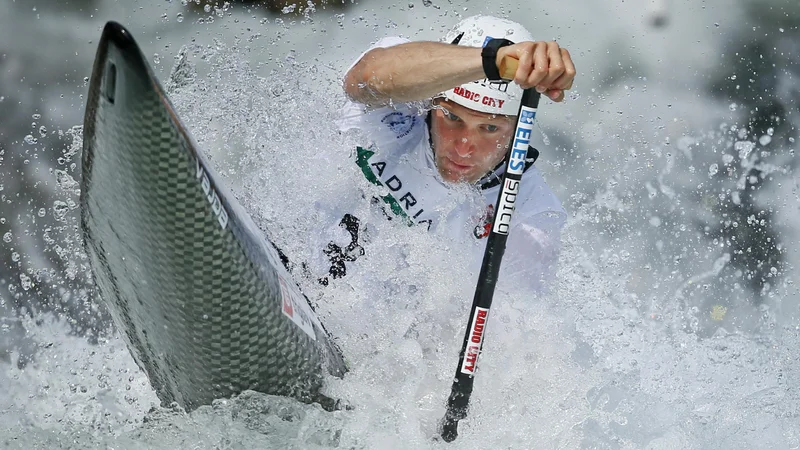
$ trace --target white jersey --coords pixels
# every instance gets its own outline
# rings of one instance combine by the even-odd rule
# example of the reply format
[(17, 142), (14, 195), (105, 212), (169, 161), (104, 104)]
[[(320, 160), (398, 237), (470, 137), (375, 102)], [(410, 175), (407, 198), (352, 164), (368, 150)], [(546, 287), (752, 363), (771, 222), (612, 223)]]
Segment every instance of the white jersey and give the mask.
[[(494, 187), (483, 189), (470, 185), (455, 185), (444, 181), (436, 168), (426, 118), (428, 112), (408, 104), (370, 109), (359, 103), (349, 102), (342, 109), (338, 125), (341, 131), (357, 129), (370, 140), (356, 151), (355, 161), (364, 177), (372, 183), (388, 188), (388, 194), (382, 198), (388, 214), (470, 247), (473, 253), (472, 264), (476, 278), (480, 267), (500, 187), (498, 182)], [(530, 167), (523, 176), (504, 255), (499, 282), (512, 280), (515, 286), (524, 285), (538, 291), (543, 289), (554, 274), (560, 246), (560, 231), (566, 220), (566, 213), (535, 167)], [(408, 41), (400, 38), (384, 38), (372, 47), (386, 47)]]

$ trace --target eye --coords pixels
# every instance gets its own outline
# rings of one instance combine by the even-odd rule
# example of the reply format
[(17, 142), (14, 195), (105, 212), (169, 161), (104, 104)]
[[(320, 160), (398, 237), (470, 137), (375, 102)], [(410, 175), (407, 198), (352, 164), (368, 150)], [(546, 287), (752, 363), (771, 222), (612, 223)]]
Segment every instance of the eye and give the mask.
[(456, 121), (460, 120), (460, 117), (454, 114), (450, 111), (446, 109), (443, 109), (444, 114), (446, 118), (452, 121)]
[(499, 130), (498, 125), (488, 124), (485, 127), (486, 131), (491, 132), (495, 132)]

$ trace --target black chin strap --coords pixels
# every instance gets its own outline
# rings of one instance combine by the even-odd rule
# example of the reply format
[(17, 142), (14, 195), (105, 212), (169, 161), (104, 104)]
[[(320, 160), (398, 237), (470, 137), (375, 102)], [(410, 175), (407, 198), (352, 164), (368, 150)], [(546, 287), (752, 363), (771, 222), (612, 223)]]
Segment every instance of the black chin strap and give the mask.
[[(489, 172), (477, 182), (482, 190), (489, 189), (499, 185), (502, 181), (502, 174), (499, 170), (505, 166), (505, 160), (502, 160), (493, 170)], [(533, 166), (538, 157), (540, 152), (534, 147), (529, 145), (523, 173)]]
[[(494, 187), (499, 186), (502, 180), (502, 173), (499, 171), (505, 166), (505, 160), (501, 160), (495, 168), (490, 171), (475, 183), (482, 190), (490, 189)], [(533, 166), (535, 162), (538, 158), (540, 153), (537, 149), (529, 145), (523, 173)], [(435, 151), (431, 134), (432, 130), (431, 123), (432, 111), (429, 111), (425, 119), (429, 133), (429, 146), (435, 157)]]

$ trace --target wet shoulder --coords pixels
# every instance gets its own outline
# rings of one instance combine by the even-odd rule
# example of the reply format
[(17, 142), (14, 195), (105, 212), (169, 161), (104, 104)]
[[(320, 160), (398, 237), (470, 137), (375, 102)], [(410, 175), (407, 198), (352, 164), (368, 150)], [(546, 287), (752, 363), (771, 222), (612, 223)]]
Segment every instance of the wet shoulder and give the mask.
[(518, 204), (519, 212), (525, 215), (532, 215), (544, 213), (551, 213), (564, 216), (566, 219), (566, 213), (561, 202), (553, 191), (547, 184), (539, 170), (535, 166), (527, 170), (521, 181), (520, 192), (520, 196), (522, 201)]

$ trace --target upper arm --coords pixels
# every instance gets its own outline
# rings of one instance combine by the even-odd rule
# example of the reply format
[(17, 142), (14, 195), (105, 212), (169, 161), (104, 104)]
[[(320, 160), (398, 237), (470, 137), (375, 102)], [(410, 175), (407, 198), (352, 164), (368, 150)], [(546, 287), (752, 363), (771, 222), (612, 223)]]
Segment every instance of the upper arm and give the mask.
[(370, 59), (374, 58), (376, 52), (382, 51), (382, 48), (374, 48), (369, 50), (349, 69), (345, 75), (343, 83), (344, 90), (349, 99), (361, 103), (367, 104), (371, 93), (369, 82), (371, 76), (370, 72), (375, 72), (369, 69), (369, 63)]
[(375, 68), (371, 68), (371, 61), (386, 48), (405, 43), (410, 42), (408, 39), (393, 36), (383, 38), (378, 41), (360, 55), (348, 68), (343, 79), (343, 87), (345, 92), (349, 99), (359, 103), (370, 104), (375, 98), (369, 83), (371, 78), (374, 76)]

